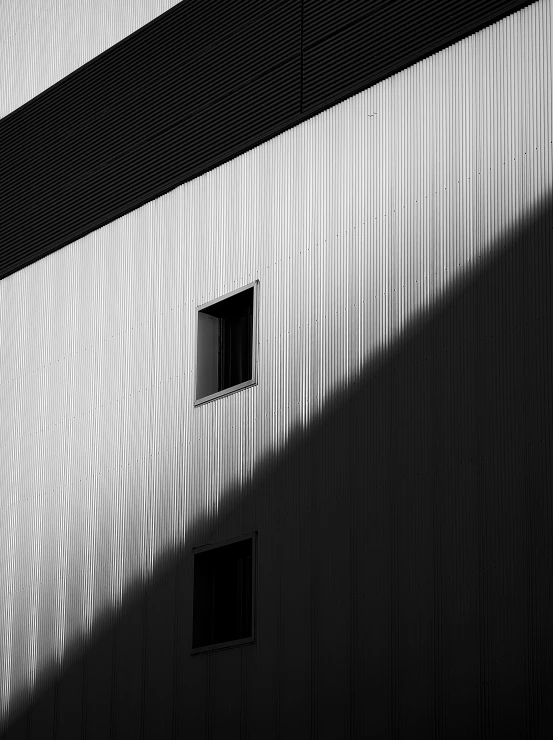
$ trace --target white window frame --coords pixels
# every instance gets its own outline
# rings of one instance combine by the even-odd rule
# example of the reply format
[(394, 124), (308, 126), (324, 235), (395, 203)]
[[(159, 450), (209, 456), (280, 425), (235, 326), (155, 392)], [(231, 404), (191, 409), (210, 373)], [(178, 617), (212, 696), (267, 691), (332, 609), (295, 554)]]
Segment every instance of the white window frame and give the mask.
[[(259, 279), (248, 284), (201, 305), (196, 308), (195, 351), (194, 402), (194, 407), (199, 406), (221, 397), (237, 392), (245, 388), (257, 385), (257, 372), (258, 342), (257, 338), (259, 293)], [(197, 399), (198, 375), (198, 352), (199, 330), (199, 313), (208, 307), (224, 301), (232, 296), (245, 291), (253, 287), (252, 330), (252, 375), (251, 379), (222, 390)]]

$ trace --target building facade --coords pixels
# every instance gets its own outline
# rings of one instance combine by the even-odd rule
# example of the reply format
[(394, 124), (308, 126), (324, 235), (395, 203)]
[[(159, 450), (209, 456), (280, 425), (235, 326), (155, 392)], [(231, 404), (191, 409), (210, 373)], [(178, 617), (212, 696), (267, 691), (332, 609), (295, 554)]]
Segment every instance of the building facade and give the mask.
[[(0, 292), (0, 726), (5, 738), (550, 738), (553, 730), (553, 634), (552, 363), (553, 2), (438, 3), (250, 2), (17, 2), (2, 4)], [(233, 556), (222, 547), (242, 548), (244, 577), (217, 597), (217, 551), (229, 564)], [(228, 300), (252, 290), (250, 329), (238, 334)], [(241, 632), (216, 628), (231, 603), (253, 610)], [(245, 342), (251, 353), (225, 357), (222, 325), (229, 344)], [(211, 613), (199, 608), (204, 581), (212, 594)], [(233, 368), (225, 385), (210, 356)]]

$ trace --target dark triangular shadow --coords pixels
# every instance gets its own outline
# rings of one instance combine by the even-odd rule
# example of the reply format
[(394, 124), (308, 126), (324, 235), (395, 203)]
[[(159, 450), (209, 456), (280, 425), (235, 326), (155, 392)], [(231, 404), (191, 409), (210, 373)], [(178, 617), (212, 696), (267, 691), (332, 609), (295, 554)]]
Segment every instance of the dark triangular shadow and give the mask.
[[(552, 199), (549, 195), (538, 209), (501, 237), (487, 261), (408, 328), (397, 342), (365, 367), (354, 385), (332, 398), (321, 417), (308, 427), (295, 429), (281, 450), (260, 462), (248, 486), (228, 492), (216, 518), (196, 522), (185, 547), (162, 558), (149, 582), (129, 590), (121, 611), (97, 622), (86, 644), (73, 645), (62, 667), (44, 674), (38, 691), (15, 701), (4, 736), (8, 738), (302, 738), (546, 738), (553, 737), (553, 514), (551, 450), (552, 434)], [(192, 546), (252, 531), (258, 531), (257, 641), (252, 646), (191, 656)]]

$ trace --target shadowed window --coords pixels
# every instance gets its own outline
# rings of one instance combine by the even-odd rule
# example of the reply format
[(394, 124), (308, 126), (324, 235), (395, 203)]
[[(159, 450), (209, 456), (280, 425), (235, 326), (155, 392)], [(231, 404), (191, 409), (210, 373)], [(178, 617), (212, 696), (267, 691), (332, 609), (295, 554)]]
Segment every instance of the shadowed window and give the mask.
[(196, 390), (196, 402), (231, 389), (253, 380), (254, 359), (253, 354), (254, 304), (255, 293), (252, 286), (222, 300), (212, 303), (198, 311), (197, 375)]
[(199, 551), (194, 556), (193, 649), (241, 640), (253, 639), (253, 538), (249, 537), (240, 541)]

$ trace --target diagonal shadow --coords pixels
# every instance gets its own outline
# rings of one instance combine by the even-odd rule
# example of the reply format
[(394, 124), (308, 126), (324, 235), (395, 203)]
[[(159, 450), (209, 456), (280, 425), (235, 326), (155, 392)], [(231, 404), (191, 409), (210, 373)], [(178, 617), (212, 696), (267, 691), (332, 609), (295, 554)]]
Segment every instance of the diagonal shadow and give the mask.
[[(229, 492), (216, 519), (195, 522), (186, 546), (162, 557), (148, 584), (134, 584), (118, 614), (105, 614), (84, 644), (73, 644), (62, 666), (45, 673), (34, 695), (16, 697), (2, 737), (9, 738), (334, 738), (548, 738), (553, 736), (553, 513), (551, 449), (552, 435), (552, 275), (553, 198), (549, 195), (538, 209), (504, 235), (489, 259), (407, 329), (394, 345), (366, 365), (354, 386), (334, 396), (322, 416), (307, 428), (295, 428), (283, 450), (261, 461), (247, 487)], [(192, 546), (256, 530), (258, 534), (257, 640), (254, 645), (191, 657)]]

